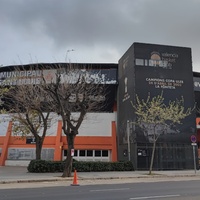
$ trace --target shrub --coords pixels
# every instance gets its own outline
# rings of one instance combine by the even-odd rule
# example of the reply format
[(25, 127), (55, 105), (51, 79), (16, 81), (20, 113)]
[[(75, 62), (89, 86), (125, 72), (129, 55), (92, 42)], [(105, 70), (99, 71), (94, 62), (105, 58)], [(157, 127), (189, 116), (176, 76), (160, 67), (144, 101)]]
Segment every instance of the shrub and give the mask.
[[(94, 171), (92, 172), (109, 171), (133, 171), (134, 169), (132, 163), (133, 162), (93, 162), (77, 161), (73, 160), (72, 168), (73, 172), (75, 169), (79, 172), (89, 172)], [(31, 160), (27, 168), (29, 172), (39, 173), (50, 172), (63, 172), (64, 168), (65, 161), (55, 161), (35, 160)]]
[(51, 171), (50, 167), (51, 167), (47, 161), (43, 160), (31, 160), (31, 161), (28, 166), (28, 171), (30, 172), (34, 172), (39, 173)]

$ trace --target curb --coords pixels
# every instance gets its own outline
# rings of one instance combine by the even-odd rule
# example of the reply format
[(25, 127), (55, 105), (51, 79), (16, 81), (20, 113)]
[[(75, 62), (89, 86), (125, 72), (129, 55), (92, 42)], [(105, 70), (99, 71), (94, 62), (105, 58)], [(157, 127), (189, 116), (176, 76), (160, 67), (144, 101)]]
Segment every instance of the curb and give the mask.
[[(176, 175), (178, 174), (174, 175), (156, 174), (154, 175), (140, 175), (132, 177), (89, 177), (91, 178), (78, 177), (78, 180), (112, 180), (117, 179), (115, 180), (124, 179), (139, 179), (144, 178), (148, 179), (153, 178), (151, 179), (158, 178), (163, 178), (178, 177), (176, 178), (185, 177), (187, 178), (192, 177), (200, 177), (200, 175), (195, 174), (193, 175), (182, 175), (184, 174)], [(9, 180), (4, 180), (0, 181), (0, 184), (5, 184), (22, 183), (30, 183), (48, 182), (65, 181), (73, 181), (73, 177), (68, 177), (64, 178), (60, 177), (60, 178), (38, 179), (27, 179)]]
[(0, 181), (0, 184), (5, 184), (20, 183), (32, 183), (37, 182), (35, 183), (40, 182), (48, 182), (63, 181), (72, 181), (72, 178), (70, 177), (68, 178), (57, 178), (53, 179), (55, 178), (49, 179), (26, 179), (10, 180), (6, 180)]

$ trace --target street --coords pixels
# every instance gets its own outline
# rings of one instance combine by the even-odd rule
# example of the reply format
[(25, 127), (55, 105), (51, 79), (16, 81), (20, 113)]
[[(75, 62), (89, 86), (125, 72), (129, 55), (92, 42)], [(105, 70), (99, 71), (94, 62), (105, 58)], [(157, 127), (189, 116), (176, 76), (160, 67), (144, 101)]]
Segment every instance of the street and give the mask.
[(99, 185), (69, 186), (44, 187), (38, 188), (32, 188), (4, 189), (0, 189), (0, 200), (33, 200), (37, 199), (48, 200), (67, 200), (65, 199), (74, 200), (136, 200), (148, 199), (169, 200), (200, 200), (200, 189), (199, 191), (200, 180), (191, 180), (189, 181), (173, 181), (157, 182), (135, 183), (112, 184), (104, 185), (105, 184)]

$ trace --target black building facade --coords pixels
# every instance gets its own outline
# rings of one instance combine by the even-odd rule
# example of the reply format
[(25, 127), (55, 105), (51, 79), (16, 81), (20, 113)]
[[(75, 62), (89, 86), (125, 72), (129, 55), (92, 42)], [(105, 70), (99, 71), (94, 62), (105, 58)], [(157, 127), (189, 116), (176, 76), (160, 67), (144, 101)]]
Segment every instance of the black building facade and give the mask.
[[(118, 128), (118, 152), (119, 160), (130, 160), (133, 162), (136, 169), (149, 169), (152, 150), (152, 134), (151, 130), (144, 132), (135, 125), (136, 117), (131, 102), (134, 104), (136, 100), (136, 95), (141, 99), (146, 99), (149, 95), (152, 97), (159, 95), (162, 93), (166, 104), (177, 99), (183, 97), (185, 109), (194, 107), (195, 103), (193, 83), (193, 78), (191, 54), (191, 49), (189, 48), (170, 46), (148, 44), (138, 43), (134, 43), (122, 57), (119, 61), (118, 79), (119, 83), (118, 90)], [(181, 125), (177, 125), (175, 129), (168, 129), (166, 133), (160, 135), (157, 144), (153, 168), (158, 170), (171, 169), (189, 169), (194, 167), (191, 140), (191, 135), (196, 135), (196, 113), (194, 112), (183, 120)]]

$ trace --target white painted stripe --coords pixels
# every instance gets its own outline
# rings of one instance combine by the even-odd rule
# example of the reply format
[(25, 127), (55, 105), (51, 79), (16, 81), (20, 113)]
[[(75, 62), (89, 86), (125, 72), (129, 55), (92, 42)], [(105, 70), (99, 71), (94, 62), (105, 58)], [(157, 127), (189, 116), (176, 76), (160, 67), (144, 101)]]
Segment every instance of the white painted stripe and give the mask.
[(165, 198), (176, 197), (180, 197), (180, 195), (178, 194), (176, 195), (168, 195), (158, 196), (154, 196), (140, 197), (130, 198), (130, 200), (136, 200), (149, 199), (161, 198)]
[(95, 190), (90, 190), (90, 192), (95, 192), (108, 191), (118, 191), (125, 190), (129, 190), (131, 188), (119, 188), (117, 189), (109, 189)]

